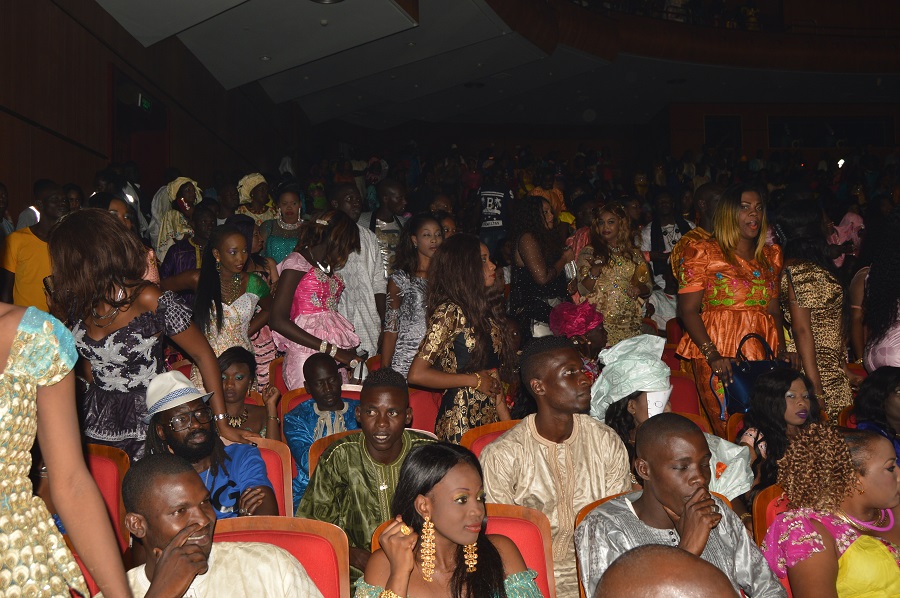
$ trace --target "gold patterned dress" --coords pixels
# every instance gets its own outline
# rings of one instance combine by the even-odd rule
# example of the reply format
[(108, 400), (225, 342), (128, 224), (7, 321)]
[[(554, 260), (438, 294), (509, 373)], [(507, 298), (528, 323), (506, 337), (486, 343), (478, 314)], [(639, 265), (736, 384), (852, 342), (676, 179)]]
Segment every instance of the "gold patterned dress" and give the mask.
[[(608, 335), (608, 345), (612, 346), (620, 341), (639, 335), (642, 318), (643, 301), (638, 298), (631, 298), (627, 292), (631, 285), (649, 284), (650, 276), (647, 265), (639, 251), (627, 249), (627, 253), (611, 250), (609, 261), (603, 265), (599, 278), (595, 280), (594, 287), (591, 291), (579, 284), (579, 293), (604, 317), (603, 325)], [(590, 271), (594, 265), (600, 263), (599, 258), (594, 258), (594, 248), (589, 245), (584, 247), (578, 256), (577, 265), (579, 283), (590, 277)]]
[[(473, 328), (469, 326), (461, 308), (454, 303), (444, 303), (437, 308), (430, 319), (418, 356), (445, 373), (470, 373), (476, 370), (469, 367), (470, 357), (477, 343)], [(435, 433), (439, 440), (458, 443), (464, 433), (471, 428), (500, 421), (492, 397), (470, 387), (448, 388), (444, 393), (437, 417)], [(499, 368), (500, 329), (492, 322), (491, 329), (492, 352), (488, 352), (488, 361), (482, 369)]]
[[(788, 286), (793, 285), (798, 307), (809, 309), (816, 361), (822, 385), (826, 409), (830, 421), (837, 422), (840, 411), (852, 402), (852, 393), (845, 370), (847, 349), (847, 341), (844, 333), (843, 298), (843, 288), (834, 276), (819, 266), (807, 261), (802, 261), (784, 266), (781, 280), (781, 294), (785, 323), (789, 325), (791, 321), (788, 299)], [(787, 351), (797, 351), (792, 338), (787, 347)]]
[(81, 572), (42, 500), (35, 495), (28, 475), (32, 464), (31, 451), (37, 431), (37, 390), (39, 386), (50, 386), (59, 382), (68, 374), (78, 357), (71, 333), (55, 318), (30, 306), (18, 326), (6, 365), (0, 377), (0, 560), (0, 596), (36, 596), (46, 597), (69, 596), (69, 585), (84, 595), (89, 595)]

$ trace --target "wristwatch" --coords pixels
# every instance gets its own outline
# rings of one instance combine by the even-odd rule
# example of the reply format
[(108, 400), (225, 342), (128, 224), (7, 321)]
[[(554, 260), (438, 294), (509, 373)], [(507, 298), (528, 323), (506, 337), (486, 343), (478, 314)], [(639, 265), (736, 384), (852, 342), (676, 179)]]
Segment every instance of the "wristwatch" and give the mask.
[(360, 360), (356, 358), (355, 358), (350, 361), (349, 366), (352, 370), (359, 366), (360, 362)]

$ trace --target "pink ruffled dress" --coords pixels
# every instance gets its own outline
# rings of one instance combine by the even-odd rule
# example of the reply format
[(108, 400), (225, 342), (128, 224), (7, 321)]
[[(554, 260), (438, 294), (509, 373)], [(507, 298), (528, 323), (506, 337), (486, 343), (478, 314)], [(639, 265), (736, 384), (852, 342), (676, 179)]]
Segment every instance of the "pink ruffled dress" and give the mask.
[[(291, 252), (278, 267), (280, 275), (286, 270), (295, 270), (304, 273), (294, 293), (290, 314), (291, 320), (300, 328), (312, 335), (344, 349), (353, 350), (360, 342), (352, 324), (337, 311), (337, 306), (340, 296), (344, 289), (344, 281), (338, 273), (330, 276), (311, 264), (299, 252)], [(285, 352), (283, 371), (284, 380), (288, 390), (304, 387), (303, 365), (307, 358), (318, 351), (293, 342), (273, 330), (272, 335), (278, 349)]]

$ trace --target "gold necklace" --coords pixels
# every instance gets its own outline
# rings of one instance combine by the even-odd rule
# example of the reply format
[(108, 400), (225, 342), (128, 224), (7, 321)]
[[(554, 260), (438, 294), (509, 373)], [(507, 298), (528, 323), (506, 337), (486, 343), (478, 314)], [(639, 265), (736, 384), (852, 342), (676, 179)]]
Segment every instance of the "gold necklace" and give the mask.
[(235, 273), (228, 278), (227, 282), (221, 282), (221, 275), (220, 278), (223, 302), (230, 305), (232, 303), (241, 295), (242, 285), (241, 273)]
[(230, 427), (236, 428), (240, 428), (247, 420), (249, 415), (247, 407), (245, 407), (240, 415), (236, 417), (230, 416), (228, 418), (228, 422)]

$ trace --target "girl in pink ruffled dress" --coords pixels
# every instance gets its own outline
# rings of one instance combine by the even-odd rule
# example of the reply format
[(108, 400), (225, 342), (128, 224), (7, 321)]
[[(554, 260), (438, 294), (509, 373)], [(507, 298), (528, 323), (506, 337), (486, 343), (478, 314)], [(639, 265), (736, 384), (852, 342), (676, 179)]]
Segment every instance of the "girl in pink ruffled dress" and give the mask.
[(331, 210), (304, 224), (296, 247), (278, 267), (280, 276), (269, 321), (277, 347), (286, 353), (283, 368), (284, 381), (289, 390), (304, 387), (303, 364), (309, 356), (317, 352), (328, 353), (340, 363), (352, 368), (356, 367), (361, 359), (354, 351), (360, 342), (352, 324), (337, 311), (337, 304), (344, 287), (344, 282), (337, 270), (343, 267), (350, 253), (360, 249), (359, 231), (356, 224), (342, 212)]

